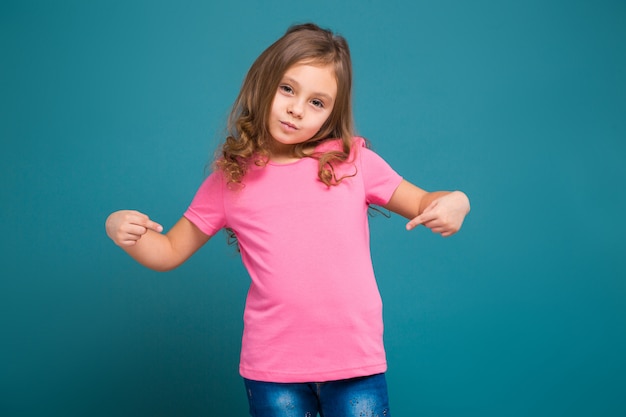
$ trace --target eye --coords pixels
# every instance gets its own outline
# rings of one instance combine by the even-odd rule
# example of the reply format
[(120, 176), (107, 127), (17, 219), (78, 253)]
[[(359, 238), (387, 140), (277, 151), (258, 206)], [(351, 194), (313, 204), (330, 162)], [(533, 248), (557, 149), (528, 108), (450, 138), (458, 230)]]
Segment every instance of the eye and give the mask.
[(311, 104), (316, 107), (320, 108), (324, 108), (325, 107), (323, 102), (321, 100), (315, 99), (313, 100), (311, 100)]
[(291, 86), (287, 85), (280, 85), (279, 88), (279, 90), (285, 93), (289, 94), (293, 94), (293, 90)]

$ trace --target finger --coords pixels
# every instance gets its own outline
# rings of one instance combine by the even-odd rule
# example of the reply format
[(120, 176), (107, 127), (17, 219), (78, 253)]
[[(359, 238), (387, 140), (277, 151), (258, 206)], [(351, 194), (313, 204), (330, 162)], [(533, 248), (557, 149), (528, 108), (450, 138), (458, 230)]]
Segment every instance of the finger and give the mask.
[(430, 229), (433, 233), (438, 234), (444, 235), (447, 231), (445, 228), (441, 227), (435, 227)]
[(145, 227), (156, 232), (161, 233), (163, 230), (163, 226), (149, 219)]
[(119, 242), (119, 245), (123, 247), (128, 247), (136, 245), (137, 241), (136, 239), (129, 239), (127, 240), (123, 240)]
[[(163, 231), (163, 226), (158, 223), (151, 220), (147, 215), (141, 213), (137, 213), (133, 216), (137, 216), (131, 220), (130, 223), (141, 227), (147, 229), (152, 230), (159, 233)], [(146, 232), (145, 230), (140, 234), (145, 234)]]
[(420, 214), (413, 219), (407, 223), (406, 228), (407, 230), (411, 230), (421, 224), (424, 224), (436, 217), (436, 214), (431, 212), (438, 206), (438, 200), (435, 200), (428, 205)]
[(446, 225), (442, 226), (431, 229), (434, 233), (438, 233), (439, 234), (443, 237), (448, 237), (453, 235), (458, 232), (458, 230), (460, 229), (449, 226), (444, 226)]
[(124, 227), (120, 231), (125, 237), (129, 236), (132, 237), (136, 237), (136, 239), (138, 239), (147, 232), (148, 228), (137, 223), (132, 223), (134, 224), (129, 224)]
[(417, 226), (421, 224), (427, 225), (430, 222), (436, 219), (437, 217), (436, 213), (431, 213), (424, 211), (426, 212), (424, 212), (407, 223), (406, 228), (407, 230), (411, 230)]
[(441, 233), (442, 238), (443, 237), (448, 237), (453, 235), (458, 231), (454, 230), (447, 230)]
[(421, 216), (422, 215), (418, 216), (409, 221), (406, 225), (406, 230), (411, 230), (423, 223), (423, 220)]
[(423, 210), (422, 214), (427, 213), (434, 209), (438, 206), (439, 200), (434, 200)]
[(126, 247), (134, 245), (141, 236), (126, 232), (119, 231), (116, 235), (110, 237), (118, 245), (122, 247)]

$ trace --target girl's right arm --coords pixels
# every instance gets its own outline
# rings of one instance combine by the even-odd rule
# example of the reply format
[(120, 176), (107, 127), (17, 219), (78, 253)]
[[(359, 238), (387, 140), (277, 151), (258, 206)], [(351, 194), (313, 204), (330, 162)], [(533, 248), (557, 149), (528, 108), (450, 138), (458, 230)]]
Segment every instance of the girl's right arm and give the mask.
[(136, 211), (128, 210), (123, 210), (112, 213), (106, 220), (106, 232), (109, 237), (139, 263), (151, 269), (159, 271), (166, 271), (178, 267), (205, 243), (212, 237), (205, 234), (183, 216), (166, 234), (162, 234), (163, 226), (149, 219), (147, 215)]

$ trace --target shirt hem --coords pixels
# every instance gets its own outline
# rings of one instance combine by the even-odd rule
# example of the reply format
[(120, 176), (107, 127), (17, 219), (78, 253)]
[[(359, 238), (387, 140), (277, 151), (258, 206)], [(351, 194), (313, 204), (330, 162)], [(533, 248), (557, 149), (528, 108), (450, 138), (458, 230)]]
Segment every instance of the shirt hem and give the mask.
[(383, 373), (387, 371), (387, 362), (380, 364), (349, 369), (344, 369), (336, 371), (305, 373), (300, 372), (294, 373), (284, 372), (264, 371), (249, 369), (242, 366), (239, 367), (240, 375), (244, 378), (256, 381), (278, 383), (305, 383), (334, 381), (373, 375)]

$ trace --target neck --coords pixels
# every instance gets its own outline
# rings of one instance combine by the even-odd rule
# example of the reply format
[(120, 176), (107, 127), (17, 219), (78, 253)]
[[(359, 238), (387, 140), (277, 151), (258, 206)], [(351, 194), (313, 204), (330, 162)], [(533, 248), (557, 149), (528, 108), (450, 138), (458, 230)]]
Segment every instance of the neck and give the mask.
[(294, 149), (295, 149), (294, 145), (287, 145), (279, 143), (274, 142), (271, 147), (269, 151), (269, 156), (271, 161), (278, 163), (285, 163), (292, 162), (299, 159), (295, 154)]
[[(296, 147), (295, 145), (288, 145), (274, 142), (269, 152), (269, 157), (271, 161), (279, 164), (283, 163), (287, 163), (294, 162), (302, 158), (302, 156), (297, 155), (295, 151)], [(305, 145), (302, 150), (304, 156), (309, 155), (314, 152), (315, 146), (311, 144), (312, 145)]]

